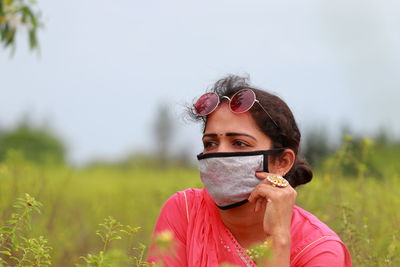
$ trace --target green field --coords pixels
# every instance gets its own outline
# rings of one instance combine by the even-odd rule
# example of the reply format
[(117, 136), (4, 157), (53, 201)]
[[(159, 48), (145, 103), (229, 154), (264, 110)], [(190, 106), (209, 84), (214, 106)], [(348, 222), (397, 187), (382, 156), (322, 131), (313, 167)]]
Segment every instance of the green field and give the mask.
[[(16, 233), (20, 236), (35, 237), (44, 236), (48, 241), (52, 266), (72, 266), (85, 263), (81, 257), (89, 253), (95, 254), (102, 250), (103, 245), (96, 231), (105, 218), (111, 216), (124, 225), (142, 228), (130, 238), (123, 236), (121, 240), (113, 240), (107, 250), (107, 254), (115, 266), (128, 265), (127, 255), (135, 254), (131, 247), (139, 248), (139, 242), (147, 245), (158, 213), (164, 201), (174, 192), (190, 187), (201, 187), (197, 170), (193, 168), (125, 168), (99, 166), (90, 168), (78, 169), (63, 166), (45, 165), (35, 165), (26, 161), (17, 153), (11, 153), (0, 166), (0, 226), (7, 226), (12, 213), (17, 211), (12, 205), (18, 197), (23, 197), (26, 192), (43, 204), (40, 214), (32, 212), (31, 229), (25, 228)], [(346, 144), (334, 155), (324, 161), (316, 171), (312, 182), (305, 186), (298, 188), (298, 205), (316, 215), (338, 233), (350, 249), (355, 266), (400, 266), (400, 211), (400, 173), (396, 164), (400, 154), (398, 149), (380, 150), (367, 143), (358, 153), (365, 154), (358, 157)], [(0, 254), (10, 265), (13, 261), (4, 254)], [(131, 261), (130, 266), (137, 264)]]

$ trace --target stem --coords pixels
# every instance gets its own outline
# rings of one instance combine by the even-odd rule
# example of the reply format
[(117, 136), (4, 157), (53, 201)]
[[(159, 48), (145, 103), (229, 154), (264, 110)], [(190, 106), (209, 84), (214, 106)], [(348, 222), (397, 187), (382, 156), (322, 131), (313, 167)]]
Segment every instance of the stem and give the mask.
[(29, 211), (29, 209), (27, 208), (25, 208), (23, 213), (19, 216), (17, 222), (16, 222), (14, 227), (12, 228), (14, 233), (17, 229), (18, 227), (19, 229), (19, 225), (22, 221), (25, 216), (27, 216), (27, 215)]
[(22, 266), (21, 263), (23, 263), (25, 260), (27, 253), (25, 249), (23, 248), (22, 247), (23, 253), (24, 251), (22, 258), (19, 260), (17, 265), (15, 266)]
[(108, 244), (109, 243), (109, 239), (108, 234), (104, 243), (104, 245), (102, 251), (105, 252)]

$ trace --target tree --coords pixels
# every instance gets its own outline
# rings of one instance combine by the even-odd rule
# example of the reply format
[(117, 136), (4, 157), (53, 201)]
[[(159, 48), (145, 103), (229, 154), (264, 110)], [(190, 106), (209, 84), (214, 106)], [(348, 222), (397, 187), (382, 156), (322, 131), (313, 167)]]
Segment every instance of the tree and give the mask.
[(39, 12), (35, 11), (32, 7), (36, 4), (34, 0), (0, 0), (0, 43), (2, 43), (5, 49), (11, 47), (14, 51), (16, 47), (16, 40), (15, 38), (18, 31), (23, 28), (27, 29), (28, 33), (29, 45), (32, 51), (33, 50), (38, 48), (37, 31), (40, 26), (39, 18), (40, 16)]
[(306, 133), (305, 137), (305, 141), (303, 145), (303, 152), (304, 156), (308, 162), (314, 167), (318, 166), (325, 158), (333, 153), (333, 149), (331, 147), (329, 143), (329, 138), (327, 132), (323, 128), (313, 127), (313, 130)]
[(40, 164), (49, 162), (54, 163), (65, 163), (65, 158), (66, 150), (62, 142), (48, 130), (41, 128), (36, 128), (30, 125), (26, 122), (22, 122), (14, 129), (0, 133), (0, 162), (5, 160), (5, 159), (9, 150), (15, 150), (21, 152), (27, 160)]
[(173, 136), (174, 126), (173, 120), (170, 114), (170, 110), (166, 104), (161, 104), (158, 109), (155, 120), (154, 127), (154, 134), (156, 141), (157, 148), (156, 149), (157, 153), (157, 157), (159, 158), (161, 166), (165, 166), (168, 160), (168, 156), (172, 137)]

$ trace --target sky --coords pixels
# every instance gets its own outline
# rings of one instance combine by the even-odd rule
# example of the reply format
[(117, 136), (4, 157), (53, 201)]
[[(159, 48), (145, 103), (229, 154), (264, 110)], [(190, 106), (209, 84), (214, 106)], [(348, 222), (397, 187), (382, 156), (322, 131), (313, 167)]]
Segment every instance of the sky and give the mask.
[(201, 150), (201, 130), (199, 125), (184, 120), (184, 106), (203, 93), (217, 80), (228, 74), (248, 75), (252, 84), (277, 94), (284, 99), (291, 108), (303, 133), (325, 129), (330, 138), (336, 138), (343, 124), (349, 125), (353, 131), (365, 135), (371, 135), (382, 127), (395, 137), (400, 136), (399, 116), (400, 112), (400, 30), (400, 2), (381, 0), (351, 0), (325, 1), (321, 0), (257, 1), (219, 0), (183, 1), (73, 0), (67, 1), (39, 0), (37, 5), (41, 9), (43, 26), (39, 33), (40, 53), (29, 52), (26, 35), (19, 35), (16, 53), (11, 58), (9, 50), (0, 49), (0, 128), (10, 128), (26, 115), (36, 124), (50, 126), (67, 144), (69, 161), (75, 164), (83, 164), (95, 159), (111, 160), (121, 158), (128, 153), (148, 153), (156, 149), (152, 130), (159, 105), (167, 105), (174, 119), (174, 140), (170, 142), (173, 151), (185, 151), (192, 157)]

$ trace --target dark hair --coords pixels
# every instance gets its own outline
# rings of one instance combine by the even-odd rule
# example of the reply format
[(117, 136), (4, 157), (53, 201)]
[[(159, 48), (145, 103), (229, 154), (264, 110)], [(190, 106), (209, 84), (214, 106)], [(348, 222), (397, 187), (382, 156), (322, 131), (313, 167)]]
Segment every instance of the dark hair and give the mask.
[[(257, 99), (260, 103), (269, 113), (278, 126), (268, 117), (259, 105), (254, 105), (249, 111), (259, 128), (263, 132), (270, 137), (273, 143), (273, 148), (289, 148), (293, 150), (296, 156), (295, 162), (290, 171), (285, 176), (292, 187), (307, 183), (311, 180), (313, 175), (311, 169), (304, 159), (300, 158), (298, 154), (301, 135), (294, 117), (291, 111), (287, 105), (282, 99), (275, 95), (251, 86), (248, 82), (248, 78), (234, 75), (230, 75), (217, 81), (213, 86), (210, 91), (214, 92), (220, 96), (226, 96), (230, 97), (237, 92), (243, 89), (250, 89), (254, 91)], [(197, 121), (202, 120), (204, 131), (207, 121), (207, 117), (197, 116), (191, 107), (188, 110), (190, 117)]]

